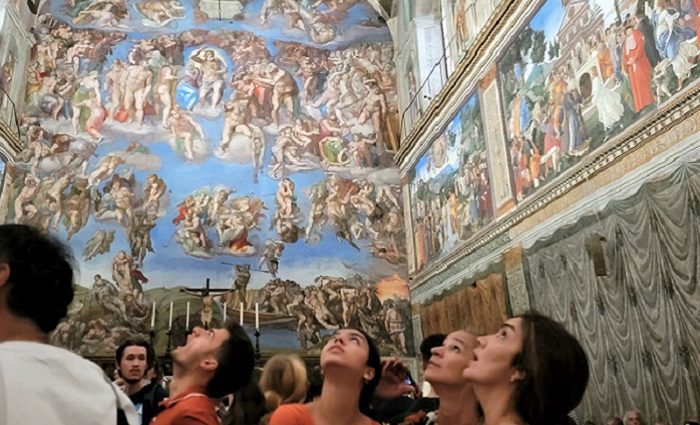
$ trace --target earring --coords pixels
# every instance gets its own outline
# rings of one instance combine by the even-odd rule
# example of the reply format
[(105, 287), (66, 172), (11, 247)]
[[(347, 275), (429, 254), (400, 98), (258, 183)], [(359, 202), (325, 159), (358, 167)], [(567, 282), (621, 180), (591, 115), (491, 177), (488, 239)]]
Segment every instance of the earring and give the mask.
[(510, 382), (515, 382), (515, 380), (516, 380), (514, 376), (511, 376), (510, 378)]

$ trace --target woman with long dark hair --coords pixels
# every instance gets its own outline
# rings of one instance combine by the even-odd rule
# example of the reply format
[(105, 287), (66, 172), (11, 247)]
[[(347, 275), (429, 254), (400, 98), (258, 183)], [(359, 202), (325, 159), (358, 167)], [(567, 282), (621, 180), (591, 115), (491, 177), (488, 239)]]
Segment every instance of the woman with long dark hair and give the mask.
[(479, 346), (474, 349), (474, 357), (462, 375), (471, 384), (484, 416), (484, 425), (557, 425), (565, 422), (568, 413), (576, 407), (582, 399), (589, 377), (589, 368), (586, 356), (579, 342), (560, 324), (549, 318), (537, 313), (528, 313), (510, 319), (504, 323), (496, 334), (478, 338)]
[(371, 399), (381, 377), (381, 360), (375, 344), (364, 331), (353, 329), (341, 329), (336, 332), (322, 350), (320, 363), (324, 378), (321, 394), (318, 400), (308, 404), (285, 404), (276, 409), (270, 420), (270, 425), (373, 425), (377, 424), (369, 416)]

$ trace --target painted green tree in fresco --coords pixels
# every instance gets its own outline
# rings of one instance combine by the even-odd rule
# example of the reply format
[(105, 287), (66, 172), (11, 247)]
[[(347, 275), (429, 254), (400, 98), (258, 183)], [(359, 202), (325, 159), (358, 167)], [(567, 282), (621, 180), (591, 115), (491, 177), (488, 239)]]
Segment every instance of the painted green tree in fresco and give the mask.
[(507, 50), (500, 62), (501, 70), (503, 95), (505, 104), (509, 104), (514, 95), (518, 77), (527, 64), (541, 65), (544, 62), (547, 51), (547, 46), (544, 31), (536, 31), (526, 26), (519, 34)]

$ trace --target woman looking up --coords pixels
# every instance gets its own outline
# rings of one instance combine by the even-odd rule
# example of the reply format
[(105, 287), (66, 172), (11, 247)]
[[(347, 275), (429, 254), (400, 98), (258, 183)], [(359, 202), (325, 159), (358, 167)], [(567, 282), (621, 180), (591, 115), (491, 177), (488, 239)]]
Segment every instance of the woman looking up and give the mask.
[(441, 425), (476, 425), (479, 421), (478, 404), (473, 390), (467, 379), (463, 377), (463, 372), (469, 365), (474, 356), (473, 349), (478, 346), (477, 337), (471, 332), (464, 330), (458, 330), (447, 335), (442, 346), (433, 348), (432, 353), (425, 372), (425, 378), (430, 384), (439, 398), (439, 409), (437, 413), (437, 422)]
[(484, 415), (484, 425), (553, 425), (564, 423), (568, 413), (578, 405), (584, 393), (589, 377), (589, 368), (585, 353), (577, 340), (562, 325), (547, 317), (536, 313), (528, 313), (510, 319), (504, 323), (496, 334), (478, 338), (479, 346), (474, 349), (474, 357), (462, 375), (471, 383)]
[(370, 410), (370, 401), (380, 379), (381, 373), (381, 360), (377, 349), (370, 337), (362, 331), (354, 329), (342, 329), (337, 331), (321, 351), (320, 363), (324, 378), (321, 394), (318, 400), (306, 405), (300, 404), (288, 404), (280, 406), (273, 414), (270, 420), (270, 425), (374, 425), (378, 424), (367, 416)]

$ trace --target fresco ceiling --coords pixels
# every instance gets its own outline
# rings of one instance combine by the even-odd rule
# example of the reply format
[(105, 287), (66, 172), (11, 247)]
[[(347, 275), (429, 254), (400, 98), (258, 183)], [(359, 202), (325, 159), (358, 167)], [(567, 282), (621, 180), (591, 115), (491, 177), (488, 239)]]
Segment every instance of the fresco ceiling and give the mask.
[[(247, 314), (256, 301), (269, 317), (286, 317), (288, 324), (267, 342), (274, 347), (290, 348), (311, 347), (335, 326), (362, 326), (383, 342), (385, 352), (406, 353), (409, 337), (405, 247), (398, 173), (391, 165), (398, 117), (390, 32), (371, 5), (358, 0), (268, 0), (238, 1), (182, 0), (161, 1), (79, 0), (73, 2), (51, 1), (43, 6), (28, 72), (23, 127), (28, 147), (22, 152), (11, 191), (8, 221), (32, 224), (60, 236), (73, 247), (80, 266), (79, 297), (71, 315), (71, 333), (56, 336), (56, 342), (76, 348), (111, 328), (112, 338), (145, 331), (156, 301), (156, 327), (167, 327), (166, 312), (170, 301), (176, 301), (176, 323), (183, 310), (179, 286), (201, 287), (209, 277), (213, 288), (234, 289), (228, 298), (231, 315), (243, 301)], [(201, 295), (186, 298), (201, 305)]]

